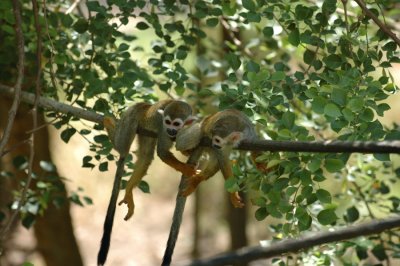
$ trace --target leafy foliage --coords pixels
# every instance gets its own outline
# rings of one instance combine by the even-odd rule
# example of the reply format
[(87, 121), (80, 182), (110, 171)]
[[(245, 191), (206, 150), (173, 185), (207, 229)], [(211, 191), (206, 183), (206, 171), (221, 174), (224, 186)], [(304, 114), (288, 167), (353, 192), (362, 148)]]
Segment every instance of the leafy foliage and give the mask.
[[(105, 4), (94, 1), (87, 1), (88, 15), (76, 13), (66, 14), (62, 8), (69, 3), (48, 2), (47, 16), (42, 15), (41, 25), (47, 32), (41, 36), (45, 51), (42, 55), (46, 60), (43, 89), (44, 95), (90, 110), (106, 114), (117, 114), (134, 100), (156, 101), (156, 88), (163, 93), (183, 95), (202, 110), (211, 103), (218, 103), (220, 109), (235, 108), (243, 111), (254, 121), (262, 134), (274, 140), (312, 141), (317, 139), (362, 140), (391, 140), (400, 138), (398, 128), (389, 129), (384, 127), (379, 120), (390, 107), (384, 100), (398, 90), (390, 73), (390, 67), (395, 63), (399, 63), (398, 46), (358, 8), (344, 1), (278, 1), (274, 0), (210, 1), (142, 1), (107, 0)], [(346, 154), (274, 153), (265, 152), (259, 159), (269, 164), (269, 173), (259, 173), (245, 158), (235, 165), (235, 177), (227, 180), (225, 187), (228, 191), (247, 190), (252, 192), (252, 203), (258, 207), (254, 217), (260, 221), (272, 217), (281, 219), (271, 230), (286, 237), (295, 236), (304, 231), (318, 230), (337, 225), (346, 225), (400, 211), (400, 199), (392, 189), (397, 185), (400, 171), (394, 167), (389, 156), (350, 155)], [(335, 256), (354, 264), (367, 258), (372, 254), (379, 260), (400, 255), (398, 245), (383, 236), (341, 243), (337, 249), (333, 244), (323, 250), (312, 250), (295, 259), (299, 261), (329, 265)], [(75, 134), (79, 134), (90, 141), (91, 154), (84, 157), (82, 167), (97, 167), (102, 171), (107, 171), (109, 161), (114, 160), (111, 145), (99, 126), (78, 129), (70, 114), (47, 114), (57, 119), (56, 127), (60, 129), (61, 138), (66, 142)], [(15, 59), (11, 53), (15, 37), (12, 28), (14, 22), (8, 2), (0, 7), (2, 46), (0, 50), (0, 79), (7, 82)], [(27, 40), (35, 40), (31, 8), (25, 4), (23, 31)], [(395, 6), (394, 1), (378, 1), (369, 7), (373, 13), (386, 16)], [(35, 51), (33, 42), (26, 47), (28, 60), (33, 60)], [(355, 258), (342, 257), (348, 249), (356, 253)], [(82, 204), (77, 194), (72, 194), (71, 201)], [(149, 193), (148, 183), (142, 183), (140, 188)], [(48, 187), (45, 183), (37, 190), (42, 194)]]

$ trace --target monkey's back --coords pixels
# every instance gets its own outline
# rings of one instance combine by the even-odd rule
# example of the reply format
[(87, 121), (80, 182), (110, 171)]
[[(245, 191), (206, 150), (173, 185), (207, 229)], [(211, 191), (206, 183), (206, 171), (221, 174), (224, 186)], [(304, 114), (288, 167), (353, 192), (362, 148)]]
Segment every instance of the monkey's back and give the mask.
[(225, 136), (235, 131), (239, 131), (243, 133), (243, 139), (253, 139), (257, 137), (253, 124), (250, 120), (245, 114), (238, 110), (234, 109), (227, 109), (216, 113), (205, 118), (202, 124), (202, 130), (203, 134), (209, 137), (214, 134), (221, 136)]
[(162, 119), (162, 115), (157, 111), (160, 110), (164, 110), (168, 104), (169, 104), (174, 101), (172, 100), (163, 100), (153, 104), (143, 103), (139, 103), (133, 106), (133, 107), (138, 106), (142, 106), (142, 104), (144, 108), (137, 108), (140, 109), (137, 114), (140, 119), (139, 120), (139, 126), (142, 128), (158, 133), (162, 128), (163, 123)]

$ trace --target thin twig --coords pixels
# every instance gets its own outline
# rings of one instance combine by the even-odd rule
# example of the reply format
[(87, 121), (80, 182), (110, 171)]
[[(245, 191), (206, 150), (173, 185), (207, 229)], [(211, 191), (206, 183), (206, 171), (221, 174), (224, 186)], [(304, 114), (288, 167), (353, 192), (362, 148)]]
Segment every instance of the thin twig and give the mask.
[(51, 46), (50, 53), (49, 63), (50, 77), (51, 82), (55, 90), (57, 90), (57, 81), (55, 76), (54, 65), (54, 52), (55, 50), (50, 34), (47, 17), (47, 11), (46, 0), (44, 0), (43, 3), (43, 15), (45, 23), (46, 29), (46, 33), (49, 40), (50, 46)]
[[(13, 11), (15, 19), (15, 31), (17, 43), (17, 54), (18, 58), (17, 67), (17, 79), (15, 84), (13, 93), (14, 99), (12, 106), (9, 112), (9, 115), (6, 127), (2, 138), (0, 144), (0, 154), (2, 154), (5, 146), (9, 139), (11, 131), (12, 126), (14, 122), (17, 111), (21, 98), (21, 90), (24, 77), (24, 62), (25, 58), (24, 51), (24, 39), (22, 29), (22, 24), (21, 9), (20, 4), (18, 0), (12, 0), (13, 7)], [(10, 219), (6, 224), (1, 232), (0, 237), (0, 244), (4, 240), (10, 229), (15, 219), (13, 214)]]
[(333, 231), (329, 231), (316, 234), (310, 236), (306, 236), (295, 239), (286, 240), (277, 242), (265, 247), (260, 246), (243, 248), (236, 251), (222, 254), (211, 258), (194, 261), (190, 263), (183, 263), (178, 265), (203, 266), (228, 265), (245, 263), (256, 260), (270, 258), (276, 256), (280, 256), (287, 253), (296, 252), (329, 243), (342, 241), (358, 237), (382, 233), (382, 232), (400, 227), (400, 217), (396, 216), (382, 220), (378, 220), (354, 226), (350, 226)]
[(380, 21), (378, 17), (374, 16), (376, 15), (368, 9), (364, 1), (362, 0), (354, 0), (360, 7), (362, 9), (366, 16), (367, 16), (373, 20), (381, 30), (389, 36), (392, 40), (396, 42), (396, 43), (400, 48), (400, 40), (384, 23)]

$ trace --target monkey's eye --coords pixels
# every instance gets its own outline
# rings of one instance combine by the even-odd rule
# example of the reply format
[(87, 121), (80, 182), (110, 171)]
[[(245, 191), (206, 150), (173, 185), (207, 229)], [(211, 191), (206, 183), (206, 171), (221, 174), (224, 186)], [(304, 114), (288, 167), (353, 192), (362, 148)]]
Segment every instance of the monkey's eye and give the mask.
[(221, 142), (220, 138), (216, 137), (214, 138), (214, 142), (219, 143)]
[(181, 123), (178, 121), (177, 121), (173, 123), (173, 126), (177, 127), (181, 126)]
[(170, 121), (172, 120), (166, 119), (165, 118), (164, 123), (167, 125), (171, 125), (172, 122)]

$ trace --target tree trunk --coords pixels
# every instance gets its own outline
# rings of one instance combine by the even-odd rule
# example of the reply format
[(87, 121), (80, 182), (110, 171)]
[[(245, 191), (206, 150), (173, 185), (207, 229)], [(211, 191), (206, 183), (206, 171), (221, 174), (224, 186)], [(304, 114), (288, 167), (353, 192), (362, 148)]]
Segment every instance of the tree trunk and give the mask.
[[(57, 192), (50, 194), (50, 198), (48, 207), (42, 216), (38, 216), (34, 225), (35, 235), (37, 239), (37, 249), (43, 257), (47, 265), (67, 266), (74, 265), (79, 266), (83, 264), (73, 230), (70, 212), (69, 211), (70, 207), (65, 186), (59, 177), (52, 179), (53, 185), (58, 188)], [(23, 171), (19, 171), (12, 165), (13, 158), (18, 155), (29, 157), (29, 147), (28, 143), (22, 143), (29, 138), (28, 131), (32, 130), (32, 117), (30, 113), (30, 108), (26, 106), (21, 106), (18, 111), (13, 127), (8, 145), (6, 149), (12, 149), (11, 152), (1, 158), (1, 169), (12, 173), (13, 177), (8, 180), (1, 179), (0, 207), (2, 211), (10, 204), (12, 190), (21, 190), (20, 181), (26, 180), (26, 173)], [(38, 178), (32, 180), (31, 188), (35, 189), (37, 180), (44, 180), (49, 181), (48, 176), (59, 176), (56, 172), (51, 173), (43, 170), (39, 165), (40, 161), (46, 161), (51, 162), (51, 158), (49, 148), (49, 139), (47, 127), (37, 130), (35, 134), (33, 171)], [(0, 130), (3, 130), (8, 119), (8, 111), (12, 100), (4, 98), (0, 98)], [(43, 115), (40, 111), (38, 114), (38, 126), (46, 124)], [(64, 202), (61, 206), (57, 207), (52, 203), (56, 198)], [(6, 244), (5, 252), (10, 249), (10, 243)], [(7, 242), (13, 241), (10, 236)]]

